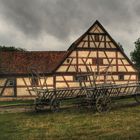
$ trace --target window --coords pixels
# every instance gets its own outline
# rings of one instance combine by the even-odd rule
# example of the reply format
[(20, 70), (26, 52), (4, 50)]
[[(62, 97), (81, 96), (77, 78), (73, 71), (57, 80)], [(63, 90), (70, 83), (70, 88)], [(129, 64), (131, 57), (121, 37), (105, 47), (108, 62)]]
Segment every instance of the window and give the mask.
[(13, 79), (9, 79), (7, 85), (8, 86), (14, 86), (15, 84), (15, 80)]
[(84, 81), (87, 81), (88, 80), (87, 75), (75, 75), (74, 77), (74, 81), (78, 82), (82, 81), (80, 82)]
[(93, 61), (93, 65), (103, 65), (103, 58), (100, 58), (96, 59), (98, 58), (93, 58), (92, 63)]
[(97, 65), (97, 58), (93, 58), (92, 61), (93, 65)]
[(122, 74), (121, 73), (118, 77), (119, 80), (124, 80), (124, 75)]
[(31, 77), (31, 85), (34, 86), (38, 86), (39, 82), (38, 84), (38, 78), (37, 77), (33, 77), (32, 79)]
[(68, 57), (66, 60), (67, 63), (70, 63), (70, 59)]
[(94, 35), (94, 38), (96, 42), (99, 42), (99, 35)]
[(102, 58), (98, 58), (98, 63), (99, 65), (103, 65), (103, 59)]

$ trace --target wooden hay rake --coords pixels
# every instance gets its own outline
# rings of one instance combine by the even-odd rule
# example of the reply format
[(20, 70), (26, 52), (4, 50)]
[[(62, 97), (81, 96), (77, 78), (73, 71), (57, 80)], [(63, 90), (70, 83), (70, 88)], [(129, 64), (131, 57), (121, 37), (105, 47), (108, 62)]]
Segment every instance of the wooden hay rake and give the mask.
[[(48, 89), (45, 76), (43, 75), (41, 76), (35, 69), (30, 69), (29, 71), (29, 75), (30, 79), (35, 79), (37, 78), (40, 84), (40, 86), (33, 85), (31, 90), (35, 92), (37, 96), (35, 100), (35, 108), (36, 110), (40, 110), (44, 109), (45, 106), (47, 106), (54, 112), (58, 111), (60, 109), (60, 105), (61, 101), (65, 100), (76, 99), (82, 99), (84, 105), (85, 102), (88, 106), (95, 106), (98, 112), (106, 112), (110, 110), (111, 106), (111, 100), (123, 98), (134, 97), (138, 103), (140, 101), (139, 97), (140, 93), (140, 84), (139, 82), (123, 84), (118, 84), (120, 85), (108, 83), (110, 84), (105, 83), (103, 84), (96, 84), (95, 82), (97, 77), (92, 70), (88, 68), (88, 74), (83, 74), (82, 73), (80, 69), (79, 72), (80, 70), (79, 76), (81, 79), (79, 78), (79, 83), (80, 87), (74, 88), (64, 88), (58, 89), (52, 88), (54, 89)], [(82, 80), (82, 76), (86, 75), (88, 78), (89, 85), (86, 84), (87, 81)], [(42, 77), (44, 78), (44, 83), (41, 82)]]

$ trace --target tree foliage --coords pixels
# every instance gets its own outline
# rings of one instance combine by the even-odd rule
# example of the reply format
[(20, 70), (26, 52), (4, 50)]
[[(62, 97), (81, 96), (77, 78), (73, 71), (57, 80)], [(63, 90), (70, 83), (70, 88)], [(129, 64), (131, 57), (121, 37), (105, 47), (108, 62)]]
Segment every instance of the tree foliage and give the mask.
[(140, 38), (138, 38), (135, 43), (135, 47), (134, 51), (130, 53), (131, 59), (132, 61), (136, 66), (139, 70), (140, 68)]
[(1, 46), (0, 44), (0, 51), (5, 51), (7, 52), (11, 51), (9, 52), (14, 51), (22, 51), (23, 52), (27, 50), (22, 48), (17, 48), (13, 46)]

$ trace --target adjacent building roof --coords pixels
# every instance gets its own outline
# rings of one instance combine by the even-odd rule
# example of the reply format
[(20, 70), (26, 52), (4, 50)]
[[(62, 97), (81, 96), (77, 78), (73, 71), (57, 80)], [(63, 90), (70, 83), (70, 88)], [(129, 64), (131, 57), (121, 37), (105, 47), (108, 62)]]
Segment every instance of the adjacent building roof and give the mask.
[(5, 75), (9, 74), (13, 74), (18, 75), (27, 74), (27, 69), (31, 67), (35, 67), (39, 73), (46, 73), (44, 74), (50, 73), (54, 70), (67, 53), (67, 51), (34, 51), (30, 52), (0, 52), (0, 74)]

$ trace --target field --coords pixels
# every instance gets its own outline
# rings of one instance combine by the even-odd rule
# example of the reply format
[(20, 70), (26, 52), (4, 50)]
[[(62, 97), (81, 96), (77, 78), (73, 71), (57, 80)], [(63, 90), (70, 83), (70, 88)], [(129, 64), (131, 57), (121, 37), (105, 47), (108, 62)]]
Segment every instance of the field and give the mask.
[(110, 112), (102, 114), (100, 114), (90, 109), (73, 107), (60, 110), (60, 112), (52, 113), (48, 111), (40, 112), (36, 113), (32, 111), (28, 112), (16, 112), (0, 111), (0, 140), (57, 140), (132, 140), (140, 140), (140, 105), (135, 104), (134, 100), (126, 101), (120, 101), (115, 104)]

